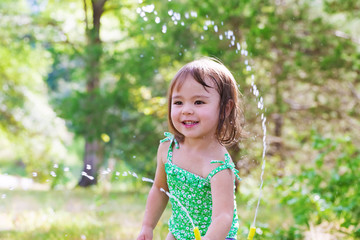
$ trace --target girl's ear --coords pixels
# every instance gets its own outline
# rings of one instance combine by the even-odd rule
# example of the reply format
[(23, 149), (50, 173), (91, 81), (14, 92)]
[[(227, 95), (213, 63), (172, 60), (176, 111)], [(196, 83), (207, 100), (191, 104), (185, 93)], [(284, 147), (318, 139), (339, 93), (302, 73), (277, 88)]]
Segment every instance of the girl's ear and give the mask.
[(225, 114), (227, 118), (230, 114), (234, 106), (234, 101), (231, 99), (229, 99), (226, 104), (225, 109)]

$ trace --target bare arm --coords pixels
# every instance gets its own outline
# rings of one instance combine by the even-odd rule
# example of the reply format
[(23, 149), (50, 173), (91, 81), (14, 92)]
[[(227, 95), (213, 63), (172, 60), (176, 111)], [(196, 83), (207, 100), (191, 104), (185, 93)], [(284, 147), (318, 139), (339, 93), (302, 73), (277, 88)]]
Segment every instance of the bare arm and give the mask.
[(211, 180), (212, 198), (213, 203), (212, 214), (212, 221), (205, 236), (204, 236), (203, 240), (221, 240), (225, 239), (229, 232), (231, 228), (233, 218), (234, 210), (234, 198), (233, 187), (234, 175), (230, 169), (226, 169), (221, 171), (215, 175)]
[(163, 212), (167, 204), (168, 200), (167, 194), (162, 193), (160, 189), (168, 190), (166, 179), (166, 175), (165, 170), (164, 163), (163, 159), (166, 154), (166, 146), (169, 145), (165, 143), (160, 145), (158, 150), (157, 159), (157, 165), (155, 177), (153, 185), (149, 193), (147, 200), (145, 211), (144, 220), (143, 218), (142, 228), (137, 240), (151, 240), (153, 237), (153, 231)]

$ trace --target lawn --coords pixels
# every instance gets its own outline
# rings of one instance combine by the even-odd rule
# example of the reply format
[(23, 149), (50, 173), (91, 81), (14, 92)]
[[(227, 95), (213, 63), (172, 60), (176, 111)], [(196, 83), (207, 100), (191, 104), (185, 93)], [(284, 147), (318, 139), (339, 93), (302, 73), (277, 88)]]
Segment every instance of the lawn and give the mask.
[[(148, 187), (143, 187), (135, 191), (130, 189), (124, 190), (110, 191), (98, 186), (98, 187), (85, 189), (77, 188), (70, 190), (53, 190), (49, 191), (39, 190), (0, 190), (0, 239), (9, 240), (39, 239), (53, 240), (58, 239), (85, 240), (134, 240), (139, 232), (144, 211)], [(263, 229), (274, 229), (290, 222), (284, 221), (285, 209), (276, 209), (274, 205), (270, 206), (268, 201), (263, 201), (258, 219), (257, 226)], [(248, 231), (249, 225), (252, 220), (256, 203), (256, 198), (248, 199), (238, 196), (238, 211), (240, 222), (239, 239), (245, 239)], [(169, 204), (154, 233), (154, 240), (165, 239), (167, 232), (167, 221), (170, 215)], [(256, 239), (266, 239), (257, 234)]]
[[(49, 240), (56, 239), (95, 239), (100, 240), (111, 239), (134, 240), (140, 228), (146, 199), (146, 194), (142, 193), (124, 192), (118, 192), (102, 193), (96, 190), (88, 189), (73, 189), (75, 190), (47, 191), (32, 191), (12, 190), (1, 191), (0, 208), (0, 239), (45, 239)], [(162, 218), (155, 234), (155, 239), (164, 239), (166, 232), (166, 219)], [(164, 216), (168, 215), (168, 209)]]

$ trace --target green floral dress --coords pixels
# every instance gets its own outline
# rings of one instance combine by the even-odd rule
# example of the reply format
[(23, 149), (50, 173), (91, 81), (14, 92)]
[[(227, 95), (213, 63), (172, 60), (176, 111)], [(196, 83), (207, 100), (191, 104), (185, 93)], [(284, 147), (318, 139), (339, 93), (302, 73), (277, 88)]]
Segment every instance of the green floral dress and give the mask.
[[(165, 170), (167, 174), (167, 182), (170, 194), (170, 201), (172, 205), (172, 214), (169, 220), (169, 230), (177, 240), (190, 240), (194, 239), (193, 228), (197, 226), (200, 230), (201, 236), (205, 235), (211, 222), (212, 208), (212, 198), (210, 180), (215, 174), (225, 169), (230, 169), (234, 172), (236, 177), (240, 180), (234, 165), (230, 160), (230, 156), (225, 154), (225, 161), (211, 161), (211, 163), (221, 163), (222, 165), (213, 170), (205, 179), (193, 173), (187, 171), (179, 167), (172, 163), (173, 148), (172, 146), (174, 142), (176, 148), (179, 148), (177, 141), (171, 133), (166, 132), (164, 135), (167, 137), (160, 142), (171, 141), (167, 156), (167, 161), (165, 164)], [(236, 202), (234, 199), (234, 212), (232, 225), (227, 238), (236, 238), (237, 233), (239, 226), (238, 218), (236, 208)], [(234, 195), (235, 193), (235, 181), (234, 183)]]

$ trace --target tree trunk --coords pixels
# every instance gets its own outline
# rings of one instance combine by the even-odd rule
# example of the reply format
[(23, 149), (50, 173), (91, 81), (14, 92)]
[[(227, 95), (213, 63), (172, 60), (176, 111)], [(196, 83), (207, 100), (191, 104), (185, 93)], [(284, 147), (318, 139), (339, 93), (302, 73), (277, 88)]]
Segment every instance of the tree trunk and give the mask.
[[(274, 121), (274, 134), (277, 139), (282, 139), (283, 122), (284, 122), (283, 118), (284, 108), (284, 103), (282, 94), (282, 90), (280, 84), (282, 78), (284, 61), (282, 59), (282, 54), (281, 52), (277, 50), (278, 59), (277, 63), (274, 67), (273, 78), (274, 78), (275, 86), (275, 103), (277, 111), (272, 116), (272, 117)], [(280, 176), (284, 174), (282, 172), (285, 166), (285, 159), (283, 151), (283, 143), (281, 140), (279, 141), (274, 142), (275, 152), (279, 157), (278, 168), (279, 169), (278, 174)]]
[[(100, 61), (102, 54), (102, 42), (100, 38), (100, 22), (101, 16), (104, 10), (104, 5), (107, 0), (92, 0), (92, 19), (93, 23), (90, 29), (89, 27), (87, 13), (87, 7), (86, 0), (84, 0), (85, 22), (87, 38), (87, 49), (85, 58), (87, 69), (87, 92), (89, 95), (88, 101), (96, 102), (96, 97), (95, 90), (99, 89), (100, 75)], [(95, 129), (93, 114), (90, 113), (87, 119), (88, 125), (89, 127), (87, 135), (85, 137), (85, 147), (83, 163), (84, 162), (82, 175), (78, 185), (82, 187), (87, 187), (97, 183), (97, 173), (99, 167), (103, 161), (103, 155), (104, 157), (102, 142), (98, 138), (91, 129)]]
[(84, 164), (82, 174), (82, 176), (78, 184), (80, 186), (85, 187), (93, 185), (97, 183), (97, 173), (98, 169), (103, 157), (102, 154), (102, 150), (101, 143), (97, 140), (93, 140), (95, 141), (86, 141), (85, 146), (84, 160)]

